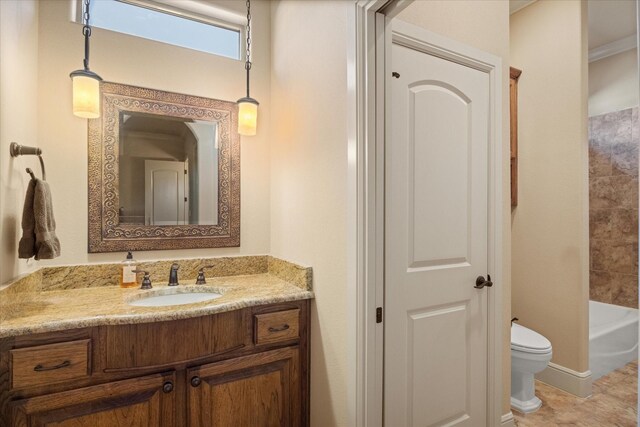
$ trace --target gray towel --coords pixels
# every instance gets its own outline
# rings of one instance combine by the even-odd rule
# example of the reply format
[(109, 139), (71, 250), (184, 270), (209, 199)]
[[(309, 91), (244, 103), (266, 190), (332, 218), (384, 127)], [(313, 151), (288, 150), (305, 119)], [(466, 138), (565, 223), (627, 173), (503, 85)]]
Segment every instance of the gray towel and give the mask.
[(36, 252), (35, 245), (35, 221), (33, 208), (36, 180), (32, 178), (28, 185), (23, 209), (22, 222), (23, 235), (19, 243), (18, 254), (20, 259), (28, 259), (34, 256)]
[(56, 224), (53, 214), (53, 210), (50, 189), (48, 183), (39, 179), (32, 179), (29, 183), (25, 199), (22, 221), (23, 235), (19, 243), (19, 258), (30, 258), (34, 256), (36, 260), (43, 259), (52, 259), (60, 255), (60, 243), (55, 233)]

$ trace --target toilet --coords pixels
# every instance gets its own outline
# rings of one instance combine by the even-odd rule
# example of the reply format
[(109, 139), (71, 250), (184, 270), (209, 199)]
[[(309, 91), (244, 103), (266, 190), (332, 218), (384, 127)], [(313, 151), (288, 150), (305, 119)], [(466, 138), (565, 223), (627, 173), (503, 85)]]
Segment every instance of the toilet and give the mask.
[(530, 413), (539, 409), (543, 403), (535, 394), (534, 375), (546, 368), (552, 357), (552, 347), (550, 341), (539, 333), (518, 324), (512, 322), (511, 333), (511, 407), (522, 413)]

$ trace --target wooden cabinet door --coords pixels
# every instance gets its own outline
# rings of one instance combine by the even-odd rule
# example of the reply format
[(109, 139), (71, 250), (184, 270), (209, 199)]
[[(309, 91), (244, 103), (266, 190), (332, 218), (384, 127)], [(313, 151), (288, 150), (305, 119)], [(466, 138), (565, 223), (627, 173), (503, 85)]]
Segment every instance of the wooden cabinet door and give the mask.
[(206, 365), (187, 371), (188, 391), (188, 427), (297, 427), (301, 425), (301, 397), (298, 347), (288, 347)]
[(175, 372), (110, 383), (20, 400), (12, 403), (12, 427), (173, 427), (175, 423)]

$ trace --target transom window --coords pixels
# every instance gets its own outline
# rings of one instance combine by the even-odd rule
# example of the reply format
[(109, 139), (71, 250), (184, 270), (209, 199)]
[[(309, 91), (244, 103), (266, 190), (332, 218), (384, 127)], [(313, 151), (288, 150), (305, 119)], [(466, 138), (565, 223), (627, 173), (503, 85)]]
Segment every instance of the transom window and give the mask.
[(90, 24), (96, 27), (196, 50), (235, 59), (241, 59), (240, 43), (242, 34), (240, 28), (230, 25), (226, 26), (200, 19), (192, 14), (179, 12), (174, 8), (151, 5), (139, 0), (129, 2), (121, 0), (95, 0), (90, 3)]

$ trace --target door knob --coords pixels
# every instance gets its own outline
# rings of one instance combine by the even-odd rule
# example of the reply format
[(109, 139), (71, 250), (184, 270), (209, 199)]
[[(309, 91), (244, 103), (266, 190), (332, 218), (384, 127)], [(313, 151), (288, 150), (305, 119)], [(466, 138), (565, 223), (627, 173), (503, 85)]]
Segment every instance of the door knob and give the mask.
[(487, 280), (482, 276), (478, 276), (474, 287), (477, 289), (482, 289), (486, 286), (487, 287), (492, 287), (493, 285), (490, 275), (487, 275)]
[(200, 377), (196, 376), (195, 376), (193, 377), (192, 377), (190, 382), (193, 387), (197, 387), (201, 384), (201, 380)]

